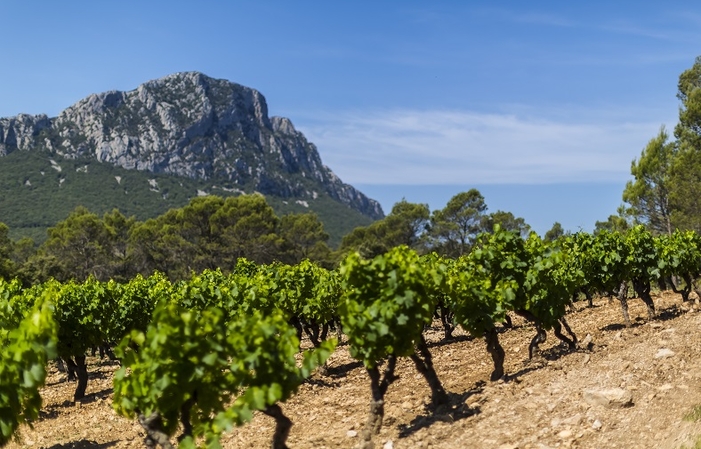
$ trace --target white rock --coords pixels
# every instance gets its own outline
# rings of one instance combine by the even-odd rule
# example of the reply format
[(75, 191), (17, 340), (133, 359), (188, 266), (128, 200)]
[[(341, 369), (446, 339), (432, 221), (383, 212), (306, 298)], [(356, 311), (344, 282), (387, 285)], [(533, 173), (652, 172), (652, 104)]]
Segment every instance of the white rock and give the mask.
[(662, 348), (657, 351), (657, 352), (654, 357), (655, 359), (668, 358), (672, 357), (676, 354), (673, 351), (667, 348)]
[(586, 402), (592, 405), (602, 406), (610, 408), (621, 408), (633, 405), (633, 401), (631, 392), (627, 390), (619, 388), (611, 388), (607, 389), (588, 389), (583, 391), (583, 397)]
[(383, 446), (383, 449), (392, 449), (394, 448), (392, 440), (388, 440)]
[(573, 432), (571, 430), (567, 429), (558, 433), (558, 437), (561, 439), (567, 439), (572, 437), (573, 436)]
[(347, 437), (353, 438), (357, 436), (358, 432), (354, 430), (350, 430), (346, 432)]
[(592, 424), (592, 428), (596, 430), (600, 430), (602, 428), (602, 424), (597, 418)]

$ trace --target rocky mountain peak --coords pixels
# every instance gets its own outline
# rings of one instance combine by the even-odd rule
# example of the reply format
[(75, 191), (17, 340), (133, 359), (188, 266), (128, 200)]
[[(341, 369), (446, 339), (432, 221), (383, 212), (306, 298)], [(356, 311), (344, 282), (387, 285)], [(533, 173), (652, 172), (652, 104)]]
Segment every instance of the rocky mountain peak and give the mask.
[(322, 163), (317, 150), (293, 125), (289, 119), (280, 117), (269, 118), (266, 100), (258, 91), (226, 80), (211, 78), (199, 72), (182, 72), (146, 82), (130, 92), (112, 91), (90, 95), (64, 110), (55, 118), (21, 115), (16, 117), (0, 119), (0, 156), (16, 150), (45, 149), (65, 157), (90, 157), (125, 168), (178, 175), (197, 179), (212, 180), (232, 188), (246, 188), (281, 197), (311, 197), (319, 190), (372, 218), (381, 218), (383, 213), (378, 203), (369, 199), (351, 186), (343, 183)]

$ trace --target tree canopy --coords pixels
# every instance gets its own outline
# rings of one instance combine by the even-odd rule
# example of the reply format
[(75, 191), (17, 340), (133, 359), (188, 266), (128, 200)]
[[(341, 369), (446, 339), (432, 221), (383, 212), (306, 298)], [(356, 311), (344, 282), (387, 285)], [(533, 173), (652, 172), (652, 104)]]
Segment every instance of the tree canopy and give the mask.
[(701, 231), (701, 57), (697, 57), (692, 67), (684, 71), (679, 77), (677, 97), (680, 101), (679, 120), (674, 129), (675, 140), (670, 140), (669, 135), (663, 127), (642, 151), (640, 157), (632, 161), (631, 172), (634, 179), (627, 184), (623, 193), (623, 201), (629, 205), (625, 212), (637, 222), (644, 224), (654, 233), (671, 235), (675, 229), (689, 229)]

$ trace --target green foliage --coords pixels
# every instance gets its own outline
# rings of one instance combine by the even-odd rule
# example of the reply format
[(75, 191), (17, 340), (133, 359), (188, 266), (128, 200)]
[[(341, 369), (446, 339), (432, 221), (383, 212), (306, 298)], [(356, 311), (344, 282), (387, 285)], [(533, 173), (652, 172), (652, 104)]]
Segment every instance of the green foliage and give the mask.
[(544, 329), (550, 329), (565, 315), (567, 306), (570, 304), (573, 293), (584, 284), (584, 271), (577, 266), (580, 255), (570, 249), (569, 251), (549, 244), (543, 240), (536, 234), (532, 233), (525, 243), (530, 259), (524, 286), (527, 298), (526, 304), (518, 307), (530, 312), (539, 319)]
[(498, 225), (502, 229), (515, 232), (523, 238), (527, 237), (532, 230), (522, 217), (515, 217), (512, 212), (499, 211), (485, 215), (482, 221), (481, 227), (484, 232), (492, 232), (495, 226)]
[(659, 257), (662, 276), (667, 277), (675, 275), (682, 277), (688, 276), (691, 279), (695, 279), (701, 270), (701, 237), (695, 231), (684, 231), (676, 230), (669, 236), (661, 236), (656, 239), (657, 251)]
[[(14, 328), (3, 327), (2, 339), (0, 337), (0, 446), (4, 445), (10, 440), (20, 423), (30, 422), (38, 418), (42, 403), (39, 390), (44, 384), (46, 376), (46, 363), (56, 355), (56, 324), (52, 317), (52, 308), (47, 294), (37, 299), (36, 304)], [(7, 300), (3, 298), (0, 302), (0, 308), (4, 314), (8, 307)], [(0, 293), (4, 289), (0, 285)]]
[(623, 194), (624, 201), (630, 204), (629, 213), (639, 221), (648, 225), (653, 232), (671, 234), (674, 229), (691, 229), (701, 232), (701, 180), (694, 173), (701, 171), (701, 58), (697, 57), (692, 67), (682, 73), (679, 78), (677, 97), (680, 101), (679, 120), (674, 130), (675, 141), (668, 141), (668, 136), (663, 127), (658, 135), (649, 142), (638, 160), (633, 161), (631, 170), (634, 180), (628, 183)]
[(319, 324), (328, 323), (336, 313), (339, 300), (341, 295), (338, 286), (337, 278), (331, 273), (308, 260), (304, 260), (297, 265), (275, 265), (271, 270), (263, 271), (272, 282), (270, 293), (275, 306), (290, 315), (300, 318), (306, 322)]
[(362, 259), (358, 253), (352, 253), (345, 259), (340, 268), (345, 294), (339, 305), (339, 313), (350, 347), (351, 355), (364, 363), (367, 368), (374, 368), (389, 355), (400, 356), (408, 356), (414, 353), (414, 346), (420, 340), (424, 326), (431, 322), (433, 312), (436, 306), (436, 296), (431, 293), (435, 284), (442, 281), (443, 271), (437, 266), (429, 267), (422, 263), (415, 251), (405, 246), (399, 246), (382, 255), (369, 260)]
[[(47, 238), (46, 231), (68, 216), (76, 207), (81, 206), (100, 216), (116, 208), (127, 217), (133, 216), (142, 221), (164, 214), (170, 209), (183, 207), (202, 190), (223, 197), (238, 195), (233, 189), (254, 193), (254, 185), (231, 185), (217, 181), (205, 181), (171, 175), (124, 169), (88, 158), (65, 159), (55, 154), (38, 150), (26, 151), (15, 151), (0, 159), (0, 188), (3, 192), (0, 202), (0, 209), (3, 213), (2, 219), (10, 228), (10, 237), (15, 240), (28, 237), (41, 244)], [(330, 236), (329, 244), (337, 247), (342, 237), (356, 227), (369, 225), (374, 220), (319, 191), (317, 198), (278, 197), (271, 195), (265, 197), (279, 216), (291, 213), (315, 212)], [(308, 187), (309, 191), (319, 190), (318, 185), (311, 185), (309, 180), (300, 179), (300, 184)], [(302, 200), (307, 202), (308, 208), (295, 201)], [(149, 180), (155, 180), (157, 187), (153, 187)], [(54, 167), (62, 167), (60, 172)]]
[(544, 240), (548, 242), (552, 242), (566, 235), (567, 234), (562, 226), (559, 222), (555, 222), (551, 228), (551, 229), (547, 231), (543, 237)]
[(630, 171), (635, 181), (628, 181), (623, 193), (623, 201), (631, 205), (627, 213), (644, 223), (654, 232), (668, 234), (672, 233), (672, 211), (674, 206), (670, 200), (671, 168), (676, 156), (676, 146), (674, 142), (669, 142), (667, 132), (662, 128), (657, 136), (650, 141), (642, 152), (640, 158), (632, 162)]
[(626, 232), (631, 226), (624, 206), (620, 206), (618, 210), (616, 215), (610, 215), (606, 221), (596, 221), (594, 231), (594, 235), (603, 230), (606, 230), (612, 232)]
[(58, 343), (57, 347), (59, 356), (66, 358), (84, 355), (88, 349), (99, 346), (113, 337), (117, 337), (112, 326), (114, 322), (113, 318), (116, 313), (116, 304), (105, 285), (91, 278), (81, 284), (71, 281), (61, 285), (55, 282), (48, 282), (44, 288), (53, 288), (57, 290), (55, 301), (55, 312), (54, 317), (58, 325)]
[(434, 211), (431, 218), (431, 228), (430, 232), (432, 247), (441, 254), (456, 258), (467, 253), (470, 249), (475, 238), (483, 230), (482, 225), (487, 207), (483, 197), (477, 189), (472, 189), (466, 192), (462, 192), (452, 197), (443, 209)]
[(504, 231), (497, 226), (492, 234), (482, 234), (471, 252), (455, 261), (451, 268), (449, 279), (447, 285), (447, 295), (450, 308), (454, 311), (456, 321), (473, 335), (481, 337), (489, 330), (494, 328), (494, 324), (505, 320), (506, 312), (515, 309), (527, 301), (526, 292), (524, 288), (529, 258), (522, 238), (514, 232)]
[[(253, 410), (264, 410), (269, 406), (288, 399), (315, 367), (324, 362), (333, 349), (335, 342), (325, 342), (321, 349), (305, 353), (301, 368), (297, 364), (295, 358), (299, 344), (295, 332), (281, 313), (264, 314), (257, 312), (232, 317), (228, 320), (220, 309), (214, 307), (199, 311), (185, 309), (172, 302), (159, 304), (146, 332), (135, 331), (121, 343), (117, 352), (123, 359), (123, 366), (115, 376), (115, 395), (113, 404), (118, 413), (128, 417), (157, 413), (161, 417), (162, 431), (173, 437), (181, 418), (193, 426), (190, 430), (186, 428), (180, 438), (182, 447), (192, 447), (196, 439), (204, 437), (206, 447), (219, 447), (218, 441), (221, 434), (235, 425), (240, 425), (251, 419)], [(139, 346), (139, 351), (129, 351), (129, 346)]]
[(0, 223), (0, 279), (10, 279), (15, 273), (16, 268), (12, 259), (13, 253), (13, 244), (9, 236), (9, 228), (4, 223)]
[(604, 230), (595, 235), (592, 242), (580, 241), (583, 250), (581, 254), (585, 261), (584, 270), (588, 283), (598, 291), (604, 292), (605, 291), (610, 292), (616, 289), (619, 285), (621, 281), (627, 280), (627, 274), (626, 261), (628, 257), (628, 249), (622, 233)]
[(317, 262), (328, 263), (331, 259), (331, 251), (327, 244), (330, 236), (325, 232), (323, 224), (319, 219), (317, 215), (313, 213), (306, 213), (304, 214), (289, 214), (282, 216), (280, 220), (279, 231), (280, 236), (283, 242), (280, 260), (285, 263), (293, 264), (305, 259), (309, 259)]
[(663, 264), (658, 251), (659, 247), (656, 243), (652, 234), (642, 224), (634, 227), (625, 234), (625, 242), (627, 250), (624, 262), (626, 273), (623, 279), (629, 279), (638, 280), (648, 283), (660, 277), (660, 265)]
[(430, 211), (427, 204), (409, 203), (404, 199), (394, 205), (390, 214), (382, 220), (377, 221), (366, 227), (357, 228), (344, 237), (339, 252), (343, 255), (357, 251), (364, 257), (371, 258), (382, 254), (397, 246), (405, 245), (416, 250), (421, 250), (425, 244), (426, 232), (429, 222)]

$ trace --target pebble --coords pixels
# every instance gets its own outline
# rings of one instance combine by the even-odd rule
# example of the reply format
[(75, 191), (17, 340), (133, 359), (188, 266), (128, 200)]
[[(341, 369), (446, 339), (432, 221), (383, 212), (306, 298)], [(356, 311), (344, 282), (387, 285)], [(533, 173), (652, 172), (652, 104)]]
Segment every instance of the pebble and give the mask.
[(592, 424), (592, 428), (595, 430), (600, 430), (602, 427), (603, 426), (601, 422), (597, 419)]
[(383, 445), (383, 449), (393, 449), (394, 447), (393, 442), (392, 440), (389, 440)]
[(358, 432), (354, 430), (350, 430), (346, 432), (347, 437), (353, 438), (357, 436), (358, 434)]
[(558, 433), (558, 437), (561, 439), (567, 439), (572, 437), (573, 436), (573, 432), (571, 430), (567, 429)]
[(572, 426), (576, 426), (580, 424), (582, 422), (583, 418), (582, 414), (576, 414), (572, 416), (563, 420), (562, 419), (562, 424), (564, 424)]
[(612, 408), (621, 408), (633, 405), (632, 395), (630, 391), (619, 388), (609, 388), (607, 389), (588, 389), (583, 391), (583, 397), (586, 402), (591, 405), (597, 405)]
[(657, 352), (654, 357), (655, 359), (668, 358), (674, 356), (675, 354), (673, 351), (667, 348), (662, 348), (657, 351)]

